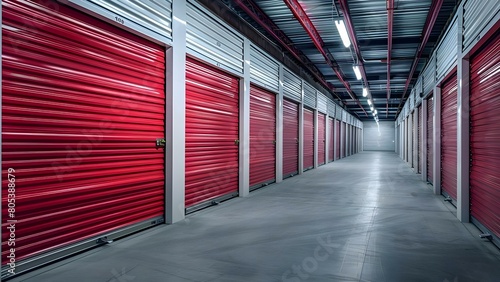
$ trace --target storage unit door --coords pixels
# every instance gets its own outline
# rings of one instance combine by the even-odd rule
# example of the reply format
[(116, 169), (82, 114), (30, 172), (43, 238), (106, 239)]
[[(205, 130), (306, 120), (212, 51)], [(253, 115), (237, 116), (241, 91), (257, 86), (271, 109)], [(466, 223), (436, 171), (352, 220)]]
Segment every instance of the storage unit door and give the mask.
[(471, 68), (470, 75), (471, 79), (470, 114), (471, 127), (470, 132), (470, 151), (472, 160), (470, 174), (470, 211), (472, 217), (489, 230), (482, 230), (486, 233), (495, 234), (497, 244), (500, 237), (500, 123), (498, 112), (500, 105), (500, 56), (500, 38), (498, 34), (487, 46), (471, 59)]
[(346, 124), (343, 122), (342, 121), (341, 128), (341, 143), (342, 141), (341, 147), (342, 145), (341, 153), (341, 157), (344, 158), (346, 157)]
[(185, 189), (185, 204), (189, 212), (209, 204), (213, 199), (223, 199), (237, 195), (238, 187), (238, 174), (239, 98), (238, 100), (239, 82), (237, 78), (215, 68), (188, 57), (186, 64), (186, 144), (185, 166), (186, 170)]
[[(165, 50), (157, 45), (59, 3), (43, 0), (44, 5), (28, 1), (13, 1), (2, 1), (3, 23), (2, 148), (2, 168), (4, 175), (2, 186), (2, 216), (15, 221), (15, 243), (16, 273), (22, 272), (23, 265), (29, 268), (85, 248), (96, 246), (98, 237), (107, 236), (109, 240), (164, 221), (164, 150), (156, 147), (156, 138), (168, 138), (165, 134)], [(9, 232), (2, 232), (2, 267), (6, 264)]]
[(449, 196), (456, 201), (457, 197), (457, 80), (456, 73), (453, 73), (444, 83), (442, 87), (442, 101), (441, 124), (441, 183), (443, 194)]
[(427, 177), (427, 181), (432, 184), (433, 182), (433, 145), (434, 141), (433, 136), (433, 113), (434, 101), (432, 95), (427, 101), (427, 137), (426, 154), (427, 154), (426, 158), (427, 160), (426, 167)]
[(298, 104), (287, 99), (284, 99), (283, 102), (283, 177), (287, 177), (298, 173), (298, 166), (299, 146), (298, 148), (299, 140), (299, 106)]
[(326, 116), (320, 113), (318, 113), (318, 164), (320, 165), (325, 164), (325, 157), (326, 151), (325, 153), (326, 147)]
[(303, 165), (304, 171), (308, 169), (313, 168), (314, 164), (314, 114), (312, 110), (304, 108), (304, 123), (303, 121), (304, 127), (303, 132), (304, 132), (303, 159)]
[(336, 160), (340, 159), (341, 153), (341, 123), (340, 121), (336, 119), (335, 122), (336, 132), (335, 130), (336, 138)]
[(335, 142), (334, 135), (334, 119), (330, 118), (328, 119), (329, 135), (329, 141), (328, 145), (329, 149), (328, 157), (328, 161), (331, 162), (334, 160), (334, 149), (335, 145), (334, 140)]
[(420, 173), (421, 173), (421, 169), (422, 165), (421, 162), (422, 142), (422, 106), (421, 104), (418, 108), (418, 127), (417, 125), (418, 132), (417, 137), (418, 135), (417, 145), (418, 143), (417, 154), (417, 172)]
[(250, 88), (250, 176), (250, 187), (261, 186), (275, 181), (276, 153), (275, 147), (276, 131), (276, 94), (265, 90), (252, 84)]

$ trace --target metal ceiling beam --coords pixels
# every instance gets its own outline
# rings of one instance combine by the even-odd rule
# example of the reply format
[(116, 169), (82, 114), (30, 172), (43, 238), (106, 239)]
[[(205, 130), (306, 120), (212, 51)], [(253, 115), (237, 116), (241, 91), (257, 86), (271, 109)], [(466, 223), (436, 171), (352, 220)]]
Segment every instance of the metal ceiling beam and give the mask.
[(443, 3), (443, 0), (433, 0), (422, 32), (422, 40), (419, 46), (415, 55), (415, 58), (412, 64), (411, 70), (407, 80), (405, 86), (397, 112), (396, 116), (400, 111), (408, 89), (410, 83), (413, 77), (413, 75), (424, 50), (433, 28), (440, 11), (441, 7)]
[(343, 84), (351, 98), (356, 101), (359, 106), (365, 113), (366, 117), (368, 115), (359, 101), (359, 100), (350, 87), (349, 83), (348, 83), (333, 56), (328, 50), (324, 48), (324, 42), (309, 17), (303, 9), (300, 3), (296, 0), (283, 0), (298, 21), (306, 31), (311, 39), (318, 50), (323, 56), (326, 62), (332, 69), (335, 73), (340, 82)]
[(357, 37), (355, 31), (351, 18), (348, 4), (346, 0), (339, 0), (340, 7), (344, 16), (344, 22), (350, 38), (352, 46), (353, 46), (355, 53), (357, 57), (358, 65), (363, 78), (364, 83), (366, 88), (369, 89), (369, 86), (364, 64), (363, 65), (364, 60), (361, 54), (361, 52), (357, 41)]
[(288, 38), (284, 32), (280, 30), (278, 26), (251, 0), (234, 0), (234, 3), (238, 5), (243, 11), (255, 21), (271, 35), (274, 39), (278, 41), (283, 48), (284, 48), (294, 57), (307, 69), (309, 70), (318, 81), (328, 89), (331, 90), (332, 94), (338, 99), (345, 105), (344, 101), (334, 91), (335, 89), (331, 83), (327, 82), (320, 72), (313, 69), (307, 64), (312, 63), (300, 50), (295, 47), (292, 41)]
[(387, 61), (387, 90), (386, 113), (386, 118), (388, 117), (389, 109), (389, 102), (391, 94), (390, 82), (391, 78), (391, 58), (392, 48), (393, 22), (394, 16), (393, 18), (394, 10), (394, 0), (387, 0), (386, 4), (388, 19), (388, 38)]

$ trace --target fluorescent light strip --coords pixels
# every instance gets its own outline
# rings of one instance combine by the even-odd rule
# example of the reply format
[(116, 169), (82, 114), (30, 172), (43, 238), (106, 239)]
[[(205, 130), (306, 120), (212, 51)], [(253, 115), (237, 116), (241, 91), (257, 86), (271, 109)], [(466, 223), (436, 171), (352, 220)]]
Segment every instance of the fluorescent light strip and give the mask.
[(363, 92), (362, 93), (363, 97), (367, 97), (368, 92), (366, 88), (363, 88)]
[(370, 105), (371, 107), (372, 103), (371, 100), (369, 98), (367, 101), (369, 106)]
[(344, 24), (343, 20), (337, 20), (336, 19), (335, 24), (345, 47), (348, 48), (351, 44), (346, 28)]
[(362, 76), (361, 78), (361, 74), (358, 66), (353, 66), (353, 69), (356, 76), (357, 80), (361, 80)]

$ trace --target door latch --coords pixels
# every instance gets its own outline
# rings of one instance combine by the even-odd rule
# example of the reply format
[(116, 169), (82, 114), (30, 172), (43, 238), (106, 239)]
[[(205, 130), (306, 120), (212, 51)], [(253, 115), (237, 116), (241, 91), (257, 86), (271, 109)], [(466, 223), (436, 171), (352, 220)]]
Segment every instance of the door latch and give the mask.
[(234, 143), (235, 145), (239, 145), (240, 141), (238, 139), (234, 141)]
[(157, 138), (156, 141), (156, 147), (165, 147), (166, 143), (166, 142), (165, 138)]

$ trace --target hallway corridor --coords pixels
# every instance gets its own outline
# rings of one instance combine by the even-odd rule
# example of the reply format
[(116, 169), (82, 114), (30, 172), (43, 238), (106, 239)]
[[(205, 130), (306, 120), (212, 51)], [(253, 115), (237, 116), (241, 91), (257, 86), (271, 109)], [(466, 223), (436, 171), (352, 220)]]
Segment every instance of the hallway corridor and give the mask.
[(500, 251), (489, 242), (478, 237), (479, 231), (473, 225), (460, 223), (454, 215), (455, 209), (440, 196), (434, 195), (431, 189), (393, 152), (363, 152), (307, 172), (253, 192), (246, 198), (236, 198), (188, 216), (183, 222), (153, 228), (16, 278), (10, 281), (51, 282), (106, 282), (144, 281), (148, 282), (217, 281), (254, 281), (258, 282), (279, 281), (434, 281), (438, 282), (497, 281), (500, 276)]

